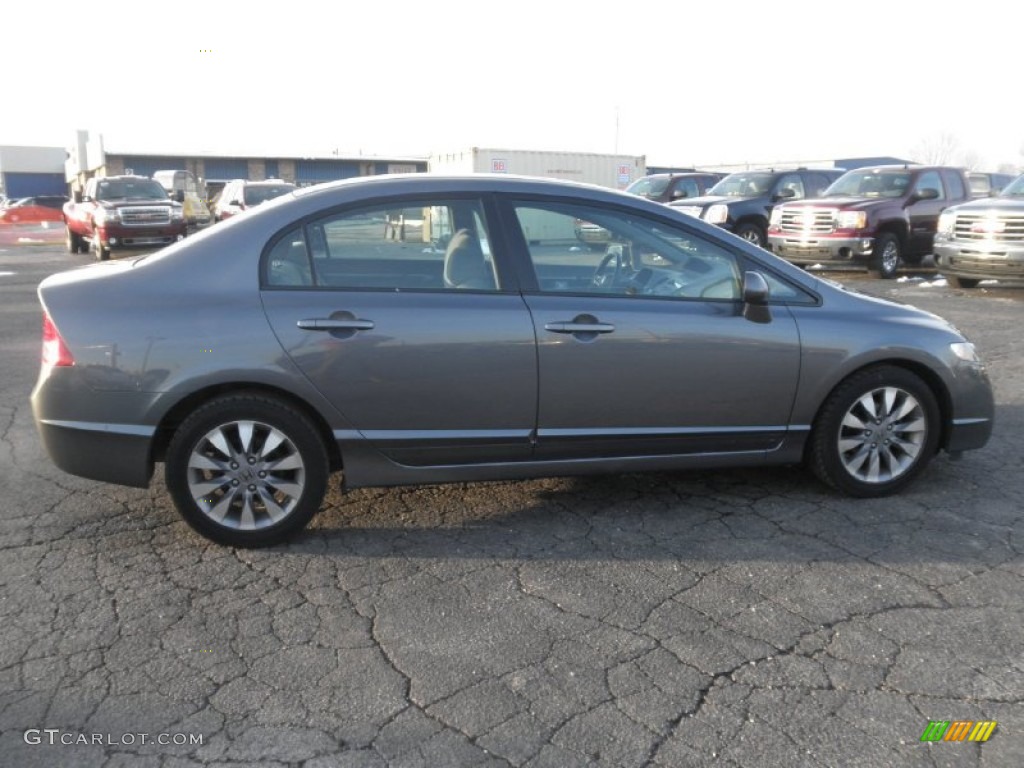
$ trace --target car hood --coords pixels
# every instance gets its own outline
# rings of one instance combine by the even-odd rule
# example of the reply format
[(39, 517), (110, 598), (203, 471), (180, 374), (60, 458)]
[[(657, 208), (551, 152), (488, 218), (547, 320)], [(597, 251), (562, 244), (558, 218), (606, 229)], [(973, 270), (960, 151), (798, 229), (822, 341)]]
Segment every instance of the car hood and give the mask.
[(786, 208), (800, 207), (805, 208), (840, 208), (848, 210), (858, 210), (867, 209), (887, 204), (900, 204), (901, 198), (874, 198), (850, 196), (836, 196), (808, 199), (784, 204)]
[(1024, 212), (1024, 197), (996, 197), (992, 198), (981, 198), (956, 206), (955, 210), (961, 210), (976, 211), (980, 210), (1001, 211), (1011, 212), (1020, 214)]
[(758, 196), (737, 197), (735, 196), (699, 196), (701, 197), (683, 198), (670, 204), (674, 207), (683, 206), (709, 206), (715, 204), (731, 204), (754, 199)]

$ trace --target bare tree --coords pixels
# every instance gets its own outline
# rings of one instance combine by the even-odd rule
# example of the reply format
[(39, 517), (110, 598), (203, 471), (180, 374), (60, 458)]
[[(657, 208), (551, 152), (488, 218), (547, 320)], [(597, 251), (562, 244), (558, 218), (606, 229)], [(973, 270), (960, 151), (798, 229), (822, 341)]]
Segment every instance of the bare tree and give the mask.
[(979, 170), (984, 161), (981, 155), (977, 151), (968, 149), (961, 152), (959, 156), (959, 165), (968, 170)]
[(930, 137), (923, 138), (915, 147), (913, 153), (919, 162), (928, 165), (938, 165), (951, 164), (960, 147), (960, 140), (954, 135), (946, 131)]

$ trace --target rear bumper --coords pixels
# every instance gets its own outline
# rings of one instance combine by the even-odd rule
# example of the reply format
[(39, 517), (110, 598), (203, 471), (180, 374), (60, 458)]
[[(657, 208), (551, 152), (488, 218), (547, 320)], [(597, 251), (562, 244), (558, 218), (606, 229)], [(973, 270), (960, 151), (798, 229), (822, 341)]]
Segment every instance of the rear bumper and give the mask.
[(793, 263), (800, 264), (831, 263), (843, 263), (848, 264), (852, 261), (863, 261), (872, 254), (874, 238), (865, 236), (857, 237), (842, 237), (806, 236), (794, 234), (770, 234), (768, 238), (769, 249), (777, 255)]
[(153, 463), (149, 461), (150, 447), (154, 432), (153, 428), (90, 422), (57, 422), (37, 419), (36, 424), (46, 450), (56, 466), (69, 474), (115, 484), (137, 487), (147, 487), (153, 472)]

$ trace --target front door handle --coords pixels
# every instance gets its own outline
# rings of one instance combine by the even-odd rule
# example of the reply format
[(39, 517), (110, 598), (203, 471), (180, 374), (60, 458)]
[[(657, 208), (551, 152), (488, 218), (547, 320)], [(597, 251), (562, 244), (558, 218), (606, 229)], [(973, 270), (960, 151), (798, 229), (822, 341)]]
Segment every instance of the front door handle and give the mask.
[(318, 331), (371, 330), (375, 328), (374, 322), (369, 320), (352, 318), (353, 319), (337, 318), (311, 318), (298, 320), (297, 325), (300, 329)]
[(593, 322), (561, 321), (545, 323), (545, 330), (555, 333), (565, 333), (569, 334), (582, 333), (590, 333), (601, 334), (614, 332), (615, 326), (607, 323)]

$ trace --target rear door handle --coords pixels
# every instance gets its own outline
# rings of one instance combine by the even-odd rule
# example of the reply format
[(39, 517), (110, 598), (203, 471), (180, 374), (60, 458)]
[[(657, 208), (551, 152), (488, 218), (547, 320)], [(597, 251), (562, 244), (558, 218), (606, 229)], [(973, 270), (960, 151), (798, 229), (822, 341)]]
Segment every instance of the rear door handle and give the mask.
[(558, 321), (545, 324), (545, 330), (556, 333), (565, 333), (569, 334), (580, 333), (597, 333), (601, 334), (614, 332), (615, 326), (607, 323), (593, 322)]
[(298, 320), (297, 325), (300, 329), (317, 331), (358, 330), (371, 330), (375, 328), (374, 322), (369, 320), (361, 319), (310, 318)]

